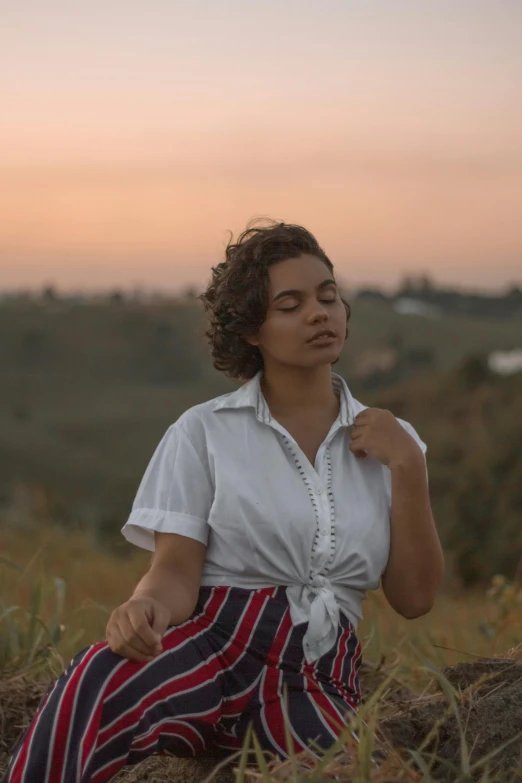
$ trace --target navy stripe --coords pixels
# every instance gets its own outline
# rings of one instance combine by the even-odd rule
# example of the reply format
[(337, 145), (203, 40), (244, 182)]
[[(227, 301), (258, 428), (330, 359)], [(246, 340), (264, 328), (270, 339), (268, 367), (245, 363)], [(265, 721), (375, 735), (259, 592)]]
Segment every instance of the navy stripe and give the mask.
[[(135, 764), (154, 753), (188, 756), (213, 743), (230, 748), (240, 747), (249, 721), (253, 721), (263, 749), (280, 754), (287, 749), (273, 746), (272, 733), (281, 741), (281, 726), (270, 726), (267, 721), (281, 719), (280, 696), (285, 686), (289, 693), (289, 713), (292, 734), (304, 744), (315, 738), (324, 749), (334, 741), (336, 733), (322, 716), (313, 694), (319, 688), (317, 699), (337, 717), (353, 708), (359, 701), (357, 671), (360, 665), (360, 647), (349, 621), (342, 615), (335, 646), (311, 667), (305, 665), (302, 643), (307, 624), (291, 627), (285, 587), (252, 589), (203, 586), (193, 617), (181, 626), (169, 628), (163, 640), (164, 653), (152, 662), (132, 665), (101, 642), (80, 651), (42, 699), (43, 711), (33, 719), (33, 733), (27, 730), (15, 749), (3, 783), (27, 783), (34, 780), (45, 783), (109, 783), (125, 764)], [(63, 692), (83, 661), (82, 677), (73, 692), (68, 691), (69, 710), (74, 699), (71, 724), (66, 736), (53, 736), (53, 727), (58, 726)], [(57, 757), (65, 754), (64, 763), (44, 774), (51, 755), (58, 746), (62, 748)], [(209, 614), (211, 605), (216, 606), (222, 601), (215, 619)], [(93, 735), (90, 747), (84, 741), (89, 726)], [(270, 667), (280, 670), (267, 677)]]

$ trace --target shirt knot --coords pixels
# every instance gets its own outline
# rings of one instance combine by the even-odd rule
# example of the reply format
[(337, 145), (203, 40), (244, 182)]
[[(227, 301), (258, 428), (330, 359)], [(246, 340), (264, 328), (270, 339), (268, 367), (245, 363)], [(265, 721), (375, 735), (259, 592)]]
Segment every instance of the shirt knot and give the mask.
[(333, 593), (332, 586), (329, 580), (323, 575), (319, 574), (315, 574), (310, 580), (308, 585), (310, 589), (313, 593), (318, 594), (320, 590), (324, 589), (329, 591)]
[(309, 601), (313, 597), (310, 603), (308, 625), (303, 641), (304, 652), (307, 662), (311, 663), (330, 649), (336, 641), (340, 617), (340, 610), (330, 581), (324, 575), (316, 574), (309, 581), (306, 586), (309, 592)]

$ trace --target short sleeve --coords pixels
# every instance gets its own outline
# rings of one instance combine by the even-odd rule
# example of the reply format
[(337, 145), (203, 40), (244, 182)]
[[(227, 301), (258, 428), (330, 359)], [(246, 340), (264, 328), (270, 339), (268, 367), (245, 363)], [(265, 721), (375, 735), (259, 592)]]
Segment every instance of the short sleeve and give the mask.
[[(420, 447), (425, 457), (427, 450), (427, 445), (421, 438), (413, 426), (408, 422), (399, 418), (396, 418), (403, 427), (414, 439)], [(383, 473), (388, 502), (390, 512), (391, 514), (392, 490), (391, 471), (387, 468), (386, 468)], [(426, 477), (429, 484), (429, 478), (427, 464), (426, 467)]]
[(427, 444), (422, 440), (417, 432), (413, 426), (409, 422), (399, 419), (398, 420), (404, 428), (414, 439), (420, 447), (425, 455), (427, 451)]
[(173, 424), (166, 432), (156, 449), (147, 467), (140, 484), (128, 519), (121, 532), (129, 542), (151, 551), (155, 548), (154, 531), (180, 534), (207, 544), (209, 532), (208, 518), (214, 494), (209, 473), (205, 468), (202, 460), (188, 436), (177, 424)]

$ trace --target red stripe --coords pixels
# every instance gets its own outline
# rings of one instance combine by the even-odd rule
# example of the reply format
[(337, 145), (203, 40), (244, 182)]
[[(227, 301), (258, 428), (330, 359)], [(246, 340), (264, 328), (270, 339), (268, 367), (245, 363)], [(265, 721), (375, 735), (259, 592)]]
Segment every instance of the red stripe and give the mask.
[[(194, 751), (203, 750), (205, 746), (205, 742), (197, 730), (187, 722), (179, 721), (172, 721), (169, 723), (159, 724), (148, 734), (132, 744), (131, 751), (137, 751), (147, 749), (156, 744), (161, 735), (179, 736), (187, 740), (194, 749)], [(216, 720), (219, 716), (219, 709), (215, 709), (209, 716)]]
[[(204, 662), (193, 672), (178, 675), (161, 688), (161, 699), (167, 699), (194, 689), (212, 680), (220, 671), (233, 665), (237, 659), (244, 653), (244, 647), (240, 644), (234, 644), (241, 635), (246, 627), (250, 632), (257, 621), (266, 601), (263, 597), (260, 601), (253, 601), (254, 595), (250, 599), (239, 625), (235, 630), (228, 644), (228, 649), (225, 653), (221, 652), (209, 660)], [(145, 711), (158, 700), (158, 691), (156, 690), (146, 696), (146, 697), (128, 713), (120, 718), (114, 723), (99, 732), (99, 748), (118, 734), (135, 725)], [(233, 650), (232, 656), (229, 650)]]
[(222, 711), (224, 716), (229, 717), (240, 716), (246, 708), (252, 697), (252, 693), (258, 684), (259, 680), (257, 678), (246, 691), (235, 697), (227, 698), (224, 702)]
[(93, 774), (90, 779), (90, 783), (109, 783), (123, 767), (125, 764), (125, 759), (117, 759), (110, 764), (99, 771), (94, 773)]
[[(177, 626), (163, 636), (163, 650), (173, 650), (202, 632), (201, 625), (207, 626), (207, 621), (202, 621), (203, 613), (182, 626)], [(127, 684), (130, 676), (152, 663), (136, 663), (129, 661), (117, 671), (104, 689), (103, 698), (99, 703), (99, 710), (103, 709), (103, 703), (123, 685)], [(217, 594), (213, 593), (206, 610), (210, 615), (213, 621), (226, 601), (227, 592)], [(101, 744), (104, 733), (108, 731), (108, 727), (99, 729), (99, 721), (94, 723), (92, 732), (88, 729)]]
[[(254, 690), (258, 686), (259, 679), (256, 679), (246, 691), (234, 697), (227, 698), (223, 706), (223, 714), (229, 717), (241, 714), (247, 706)], [(267, 588), (261, 588), (257, 591), (258, 595), (265, 597), (274, 598), (278, 590), (277, 586)], [(248, 652), (248, 645), (245, 643), (244, 652)], [(253, 626), (252, 632), (256, 629)]]
[[(285, 712), (283, 705), (284, 693), (281, 693), (281, 685), (282, 672), (279, 666), (282, 654), (293, 629), (290, 613), (287, 608), (282, 618), (271, 649), (266, 659), (265, 670), (262, 681), (261, 696), (262, 709), (270, 736), (278, 747), (288, 756), (291, 749), (287, 747), (285, 727), (285, 723), (290, 724), (289, 716)], [(294, 752), (299, 752), (305, 748), (296, 738), (292, 737)]]
[(331, 678), (336, 681), (340, 681), (342, 676), (343, 664), (348, 647), (348, 641), (349, 633), (347, 629), (344, 629), (339, 639), (338, 650), (334, 663)]
[[(163, 638), (163, 650), (173, 650), (181, 644), (200, 633), (213, 622), (219, 611), (226, 602), (227, 592), (213, 594), (205, 613), (182, 625), (174, 627), (168, 631)], [(150, 664), (148, 662), (138, 663), (128, 660), (125, 665), (118, 669), (104, 690), (104, 699), (108, 700), (117, 689), (128, 681), (129, 677)]]
[[(84, 759), (89, 759), (95, 745), (100, 741), (104, 730), (99, 728), (104, 704), (110, 694), (115, 692), (119, 686), (127, 681), (131, 673), (135, 673), (137, 669), (150, 665), (149, 663), (138, 663), (129, 661), (116, 671), (103, 691), (103, 698), (99, 699), (96, 709), (93, 713), (86, 730), (82, 744), (80, 769), (84, 771), (85, 767)], [(163, 640), (164, 649), (173, 649), (188, 638), (186, 631), (192, 629), (192, 637), (201, 632), (201, 624), (206, 625), (206, 622), (200, 620), (207, 611), (214, 619), (225, 602), (229, 591), (224, 591), (218, 595), (213, 592), (209, 601), (201, 614), (189, 621), (183, 625), (183, 632), (179, 633), (181, 626), (176, 627), (173, 632), (166, 634)], [(122, 671), (125, 676), (119, 676)], [(172, 643), (177, 641), (177, 644)]]
[[(285, 712), (283, 708), (283, 701), (284, 695), (281, 691), (280, 685), (280, 681), (282, 677), (282, 671), (273, 669), (267, 669), (263, 685), (263, 703), (262, 707), (269, 732), (268, 740), (272, 739), (283, 752), (288, 756), (291, 751), (296, 752), (300, 752), (306, 748), (292, 733), (290, 717)], [(285, 722), (288, 727), (288, 729), (292, 736), (292, 748), (288, 748), (286, 739)]]
[(70, 675), (61, 695), (52, 731), (54, 739), (50, 748), (47, 763), (49, 774), (48, 783), (61, 783), (64, 771), (65, 750), (67, 745), (69, 734), (73, 727), (72, 716), (77, 684), (88, 665), (105, 643), (101, 642), (93, 645)]
[(313, 673), (312, 665), (308, 664), (305, 667), (305, 673), (309, 682), (313, 685), (308, 690), (310, 697), (318, 706), (318, 711), (334, 735), (337, 738), (345, 722), (344, 718), (336, 706), (323, 691), (320, 684), (316, 679)]
[(30, 744), (38, 722), (38, 719), (48, 702), (55, 688), (57, 683), (55, 683), (55, 687), (52, 688), (40, 706), (36, 713), (27, 735), (13, 766), (10, 777), (10, 783), (21, 783), (25, 770), (25, 765)]
[(281, 655), (290, 635), (292, 631), (293, 627), (289, 610), (287, 609), (284, 613), (278, 628), (271, 648), (266, 659), (266, 665), (277, 666), (280, 662)]
[[(361, 643), (359, 640), (351, 660), (351, 671), (349, 679), (349, 687), (352, 694), (355, 693), (355, 680), (357, 672), (357, 664), (362, 655), (362, 648)], [(359, 693), (357, 693), (357, 697), (359, 697)]]

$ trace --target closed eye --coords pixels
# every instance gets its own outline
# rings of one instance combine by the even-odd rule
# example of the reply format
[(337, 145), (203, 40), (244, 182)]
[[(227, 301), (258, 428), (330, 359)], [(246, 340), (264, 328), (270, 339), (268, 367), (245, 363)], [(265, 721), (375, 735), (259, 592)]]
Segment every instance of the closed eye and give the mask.
[[(295, 305), (295, 306), (288, 308), (280, 308), (278, 309), (282, 312), (291, 312), (297, 309), (300, 305)], [(336, 302), (337, 301), (337, 297), (333, 299), (325, 300), (323, 299), (318, 301), (327, 304), (332, 304)]]

